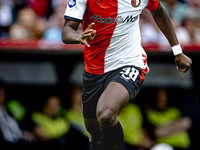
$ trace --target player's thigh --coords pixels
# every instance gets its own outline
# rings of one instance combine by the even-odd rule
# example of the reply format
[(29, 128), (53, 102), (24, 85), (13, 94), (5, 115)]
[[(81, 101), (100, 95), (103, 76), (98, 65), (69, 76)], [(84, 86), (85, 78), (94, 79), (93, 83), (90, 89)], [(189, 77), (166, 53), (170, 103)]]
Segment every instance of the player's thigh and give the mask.
[(125, 87), (121, 84), (117, 82), (110, 82), (107, 87), (104, 91), (100, 97), (100, 98), (97, 105), (97, 117), (100, 116), (102, 117), (103, 114), (103, 117), (114, 120), (114, 124), (118, 122), (117, 117), (122, 108), (129, 102), (129, 93)]
[(97, 113), (96, 113), (98, 120), (99, 122), (99, 120), (98, 116), (102, 116), (102, 114), (109, 118), (110, 120), (110, 116), (115, 118), (120, 112), (120, 111), (129, 101), (134, 99), (137, 94), (140, 90), (144, 79), (145, 72), (141, 69), (137, 67), (133, 66), (124, 66), (122, 67), (117, 69), (111, 72), (105, 82), (106, 84), (108, 83), (107, 87), (106, 88), (101, 95), (97, 104)]

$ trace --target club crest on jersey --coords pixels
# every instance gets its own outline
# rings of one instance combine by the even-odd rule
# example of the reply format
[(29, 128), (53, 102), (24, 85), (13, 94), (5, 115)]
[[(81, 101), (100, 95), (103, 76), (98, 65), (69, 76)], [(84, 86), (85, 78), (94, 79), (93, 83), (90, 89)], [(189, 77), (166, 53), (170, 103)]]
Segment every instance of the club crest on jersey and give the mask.
[(137, 7), (141, 4), (141, 0), (131, 0), (131, 3), (133, 7)]
[(75, 6), (76, 4), (76, 0), (68, 0), (68, 6), (71, 8)]

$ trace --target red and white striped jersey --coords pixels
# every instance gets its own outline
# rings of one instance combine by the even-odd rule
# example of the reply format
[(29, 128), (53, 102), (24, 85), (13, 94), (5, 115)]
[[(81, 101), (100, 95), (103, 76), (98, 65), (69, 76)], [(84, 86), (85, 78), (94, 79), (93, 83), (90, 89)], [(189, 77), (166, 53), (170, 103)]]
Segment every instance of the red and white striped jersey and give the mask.
[(82, 23), (83, 31), (87, 28), (90, 23), (95, 22), (95, 25), (92, 27), (98, 32), (93, 40), (89, 42), (90, 48), (85, 46), (84, 50), (84, 54), (85, 68), (87, 72), (97, 75), (107, 72), (126, 65), (133, 65), (139, 67), (147, 73), (149, 69), (146, 62), (147, 56), (144, 50), (141, 45), (141, 38), (139, 26), (139, 16), (143, 9), (147, 8), (151, 11), (155, 11), (159, 5), (159, 0), (68, 0), (68, 5), (65, 14), (65, 18), (69, 20), (73, 20)]

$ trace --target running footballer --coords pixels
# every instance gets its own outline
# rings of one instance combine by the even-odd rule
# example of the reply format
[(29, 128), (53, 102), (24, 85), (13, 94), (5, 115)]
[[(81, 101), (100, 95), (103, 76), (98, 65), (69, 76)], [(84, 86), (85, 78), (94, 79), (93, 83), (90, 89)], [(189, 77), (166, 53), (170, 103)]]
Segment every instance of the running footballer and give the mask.
[[(148, 9), (151, 13), (156, 23), (168, 40), (172, 48), (178, 70), (182, 72), (187, 72), (192, 63), (191, 59), (184, 55), (178, 41), (169, 17), (166, 11), (159, 2), (159, 0), (68, 0), (67, 8), (64, 16), (65, 20), (64, 26), (62, 32), (62, 39), (65, 44), (73, 44), (80, 43), (85, 45), (84, 52), (85, 69), (83, 73), (83, 93), (82, 97), (83, 113), (86, 128), (90, 134), (89, 140), (94, 150), (123, 150), (123, 130), (118, 120), (118, 116), (122, 108), (131, 100), (135, 98), (141, 87), (145, 77), (149, 70), (147, 63), (147, 56), (141, 45), (141, 39), (139, 25), (139, 21), (140, 15), (143, 9)], [(80, 23), (82, 23), (83, 33), (76, 32)]]

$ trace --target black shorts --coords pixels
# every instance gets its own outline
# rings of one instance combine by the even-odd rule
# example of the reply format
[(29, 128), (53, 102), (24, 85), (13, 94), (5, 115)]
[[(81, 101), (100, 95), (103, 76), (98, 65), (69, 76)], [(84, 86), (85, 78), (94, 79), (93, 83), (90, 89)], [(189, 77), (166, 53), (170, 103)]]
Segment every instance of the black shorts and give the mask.
[(99, 98), (110, 82), (117, 82), (121, 84), (126, 88), (129, 93), (130, 100), (134, 99), (141, 88), (145, 74), (146, 73), (139, 68), (134, 66), (125, 66), (115, 70), (99, 75), (90, 74), (84, 70), (83, 73), (83, 91), (82, 98), (83, 112), (83, 116), (88, 119), (95, 119), (96, 117), (96, 108)]

